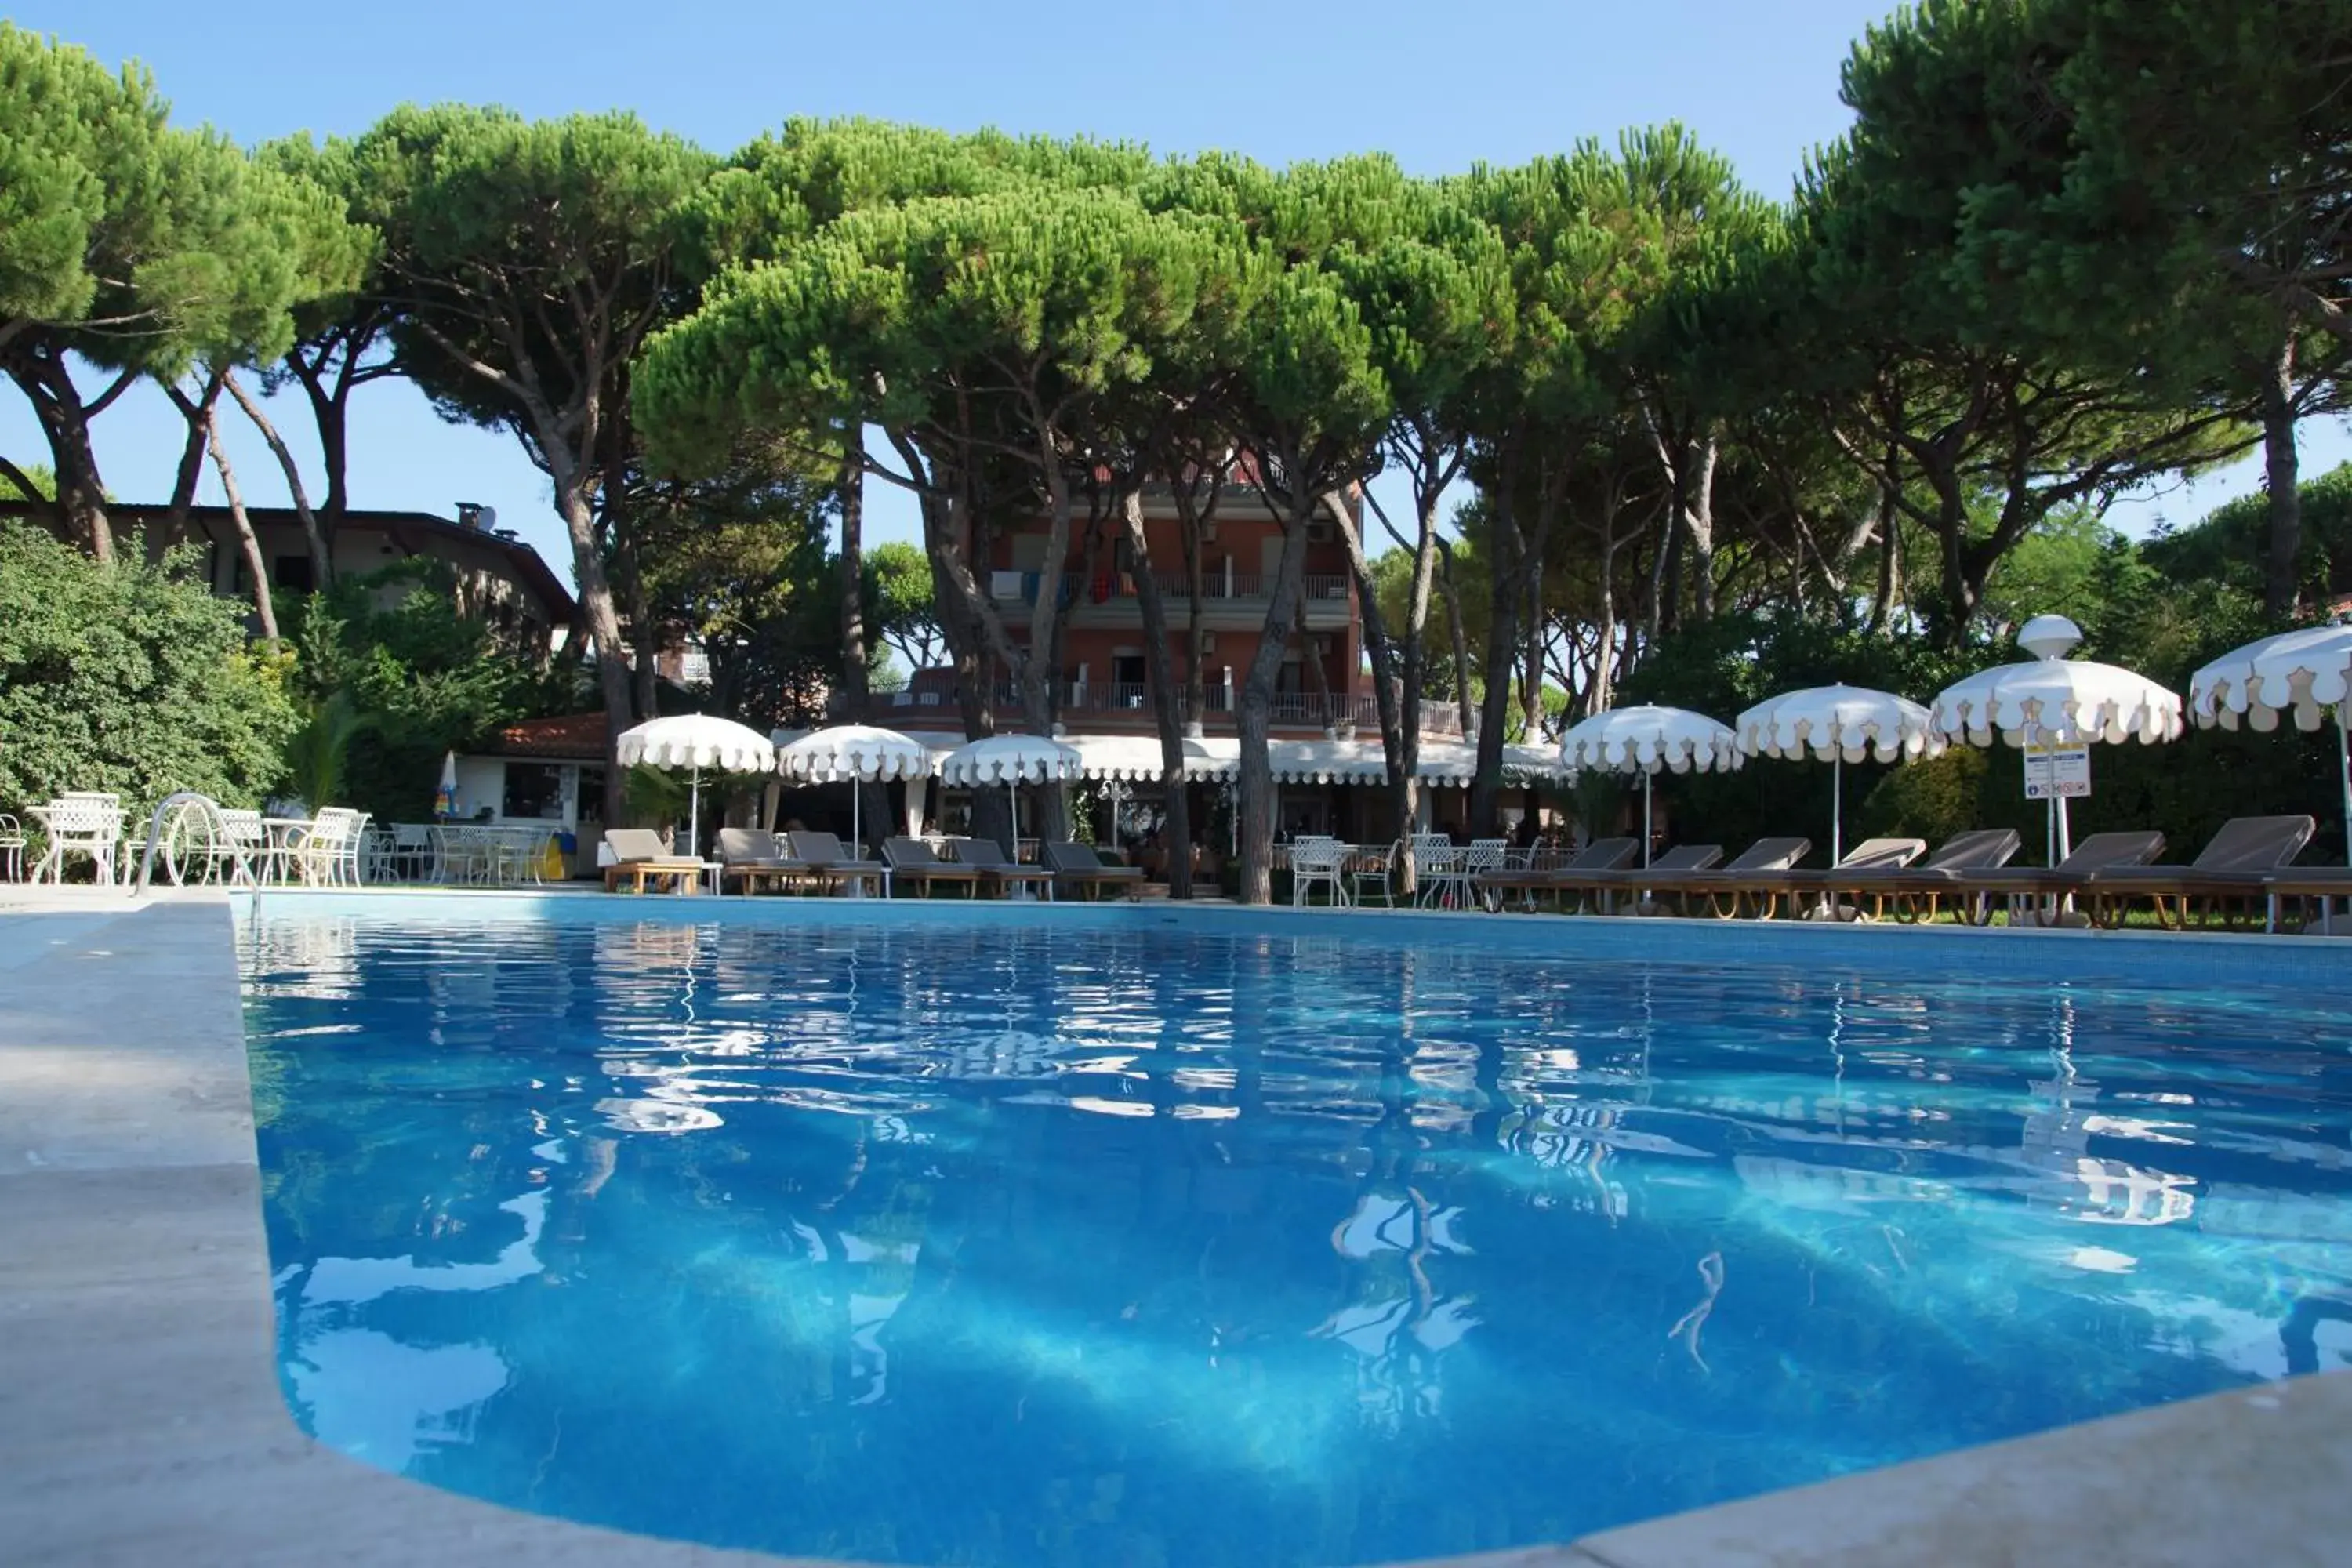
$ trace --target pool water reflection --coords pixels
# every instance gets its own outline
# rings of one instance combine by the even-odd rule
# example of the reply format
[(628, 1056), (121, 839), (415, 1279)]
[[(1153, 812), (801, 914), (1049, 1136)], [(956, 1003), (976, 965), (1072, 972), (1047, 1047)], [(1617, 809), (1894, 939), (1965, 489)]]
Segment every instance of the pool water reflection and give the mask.
[(1528, 1543), (2352, 1358), (2352, 1071), (2341, 1023), (2352, 995), (1906, 979), (1822, 969), (1596, 962), (1181, 929), (842, 926), (265, 921), (249, 945), (248, 1006), (285, 1389), (300, 1420), (332, 1446), (458, 1491), (580, 1520), (723, 1544), (913, 1563), (1361, 1563)]

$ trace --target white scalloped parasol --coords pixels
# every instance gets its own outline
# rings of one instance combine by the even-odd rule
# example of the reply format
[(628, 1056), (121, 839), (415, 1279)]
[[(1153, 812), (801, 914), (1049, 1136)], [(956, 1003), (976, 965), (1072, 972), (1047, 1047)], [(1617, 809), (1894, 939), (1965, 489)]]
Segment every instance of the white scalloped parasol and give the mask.
[(2242, 722), (2263, 733), (2275, 730), (2281, 714), (2290, 714), (2297, 730), (2316, 731), (2332, 710), (2337, 726), (2338, 766), (2347, 837), (2347, 861), (2352, 861), (2352, 742), (2347, 742), (2347, 729), (2352, 722), (2352, 626), (2330, 625), (2275, 635), (2239, 647), (2198, 669), (2191, 679), (2190, 706), (2197, 725), (2236, 730)]
[(1571, 774), (1583, 771), (1642, 773), (1643, 787), (1643, 865), (1648, 865), (1651, 850), (1652, 788), (1654, 774), (1662, 769), (1676, 773), (1735, 770), (1745, 761), (1733, 731), (1713, 720), (1688, 710), (1654, 705), (1638, 705), (1595, 714), (1570, 729), (1560, 742), (1560, 764)]
[[(813, 783), (863, 782), (926, 778), (931, 773), (932, 752), (920, 742), (896, 731), (861, 724), (845, 724), (812, 731), (781, 747), (776, 753), (776, 768), (782, 776)], [(862, 790), (853, 786), (853, 844), (862, 844)]]
[[(2017, 747), (2169, 742), (2183, 733), (2183, 706), (2178, 694), (2146, 676), (2116, 666), (2063, 657), (2083, 635), (2063, 616), (2042, 616), (2027, 622), (2015, 639), (2036, 658), (1980, 671), (1945, 689), (1930, 706), (1935, 729), (1949, 740), (1989, 748), (1999, 739)], [(2065, 797), (2053, 796), (2053, 865), (2069, 850)]]
[(1830, 760), (1833, 765), (1832, 866), (1842, 858), (1842, 772), (1843, 762), (1871, 759), (1889, 763), (1940, 754), (1948, 742), (1934, 728), (1929, 709), (1893, 693), (1840, 683), (1784, 693), (1748, 709), (1735, 721), (1738, 743), (1743, 752), (1788, 760)]
[(767, 772), (775, 765), (775, 749), (766, 737), (740, 724), (719, 717), (695, 714), (657, 718), (622, 732), (615, 742), (615, 758), (622, 766), (644, 764), (665, 768), (687, 766), (693, 770), (688, 847), (698, 854), (699, 772), (706, 766), (730, 772)]
[(1021, 784), (1076, 780), (1082, 776), (1083, 761), (1077, 750), (1047, 738), (1024, 734), (1001, 734), (974, 741), (949, 753), (939, 764), (939, 776), (946, 784), (979, 788), (1001, 783), (1006, 786), (1013, 811), (1013, 834), (1017, 845), (1019, 832), (1017, 787)]
[(2237, 729), (2242, 720), (2260, 732), (2273, 730), (2282, 713), (2291, 713), (2297, 729), (2315, 732), (2333, 709), (2340, 713), (2352, 693), (2352, 626), (2323, 626), (2276, 635), (2239, 647), (2197, 670), (2191, 679), (2190, 706), (2199, 725)]

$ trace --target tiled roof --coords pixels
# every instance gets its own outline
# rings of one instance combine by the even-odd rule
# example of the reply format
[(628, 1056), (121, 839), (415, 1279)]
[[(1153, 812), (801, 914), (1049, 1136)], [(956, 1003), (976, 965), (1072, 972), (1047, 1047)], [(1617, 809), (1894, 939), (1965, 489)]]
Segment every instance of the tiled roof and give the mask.
[[(342, 527), (350, 531), (377, 531), (412, 553), (432, 554), (430, 540), (459, 541), (506, 556), (517, 579), (539, 597), (551, 624), (560, 626), (572, 619), (574, 598), (551, 566), (529, 543), (418, 510), (352, 509), (343, 513)], [(110, 502), (106, 510), (117, 523), (153, 528), (168, 521), (172, 509), (161, 504)], [(254, 527), (299, 527), (299, 515), (289, 507), (249, 506), (245, 510)], [(208, 532), (215, 527), (228, 527), (230, 514), (226, 507), (201, 505), (190, 508), (188, 520)], [(23, 500), (0, 501), (0, 516), (37, 516), (47, 511)]]
[(609, 725), (605, 715), (602, 711), (520, 721), (503, 730), (490, 749), (494, 754), (603, 761), (609, 754)]

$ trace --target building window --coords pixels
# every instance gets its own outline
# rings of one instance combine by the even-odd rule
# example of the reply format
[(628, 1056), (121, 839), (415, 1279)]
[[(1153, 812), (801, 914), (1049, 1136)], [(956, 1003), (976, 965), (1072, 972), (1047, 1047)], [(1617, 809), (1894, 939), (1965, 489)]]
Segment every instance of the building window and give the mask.
[(278, 555), (274, 560), (272, 573), (272, 585), (274, 589), (306, 594), (313, 590), (313, 563), (307, 554), (295, 555)]
[(577, 820), (583, 824), (602, 824), (606, 775), (604, 768), (583, 766), (577, 772)]
[(562, 768), (552, 764), (509, 762), (505, 765), (501, 816), (512, 820), (561, 820), (562, 814)]

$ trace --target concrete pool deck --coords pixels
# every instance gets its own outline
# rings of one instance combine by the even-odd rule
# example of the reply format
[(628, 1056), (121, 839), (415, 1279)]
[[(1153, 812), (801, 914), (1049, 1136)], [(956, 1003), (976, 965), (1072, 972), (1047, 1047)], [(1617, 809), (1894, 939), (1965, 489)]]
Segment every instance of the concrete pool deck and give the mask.
[[(0, 901), (0, 1543), (10, 1564), (532, 1563), (776, 1564), (789, 1560), (620, 1534), (484, 1504), (364, 1467), (299, 1431), (279, 1395), (231, 909), (219, 894), (127, 899), (6, 889)], [(2138, 1564), (2336, 1563), (2352, 1526), (2352, 1373), (2252, 1387), (1601, 1533), (1578, 1542), (1458, 1560), (1483, 1568), (1636, 1568), (1900, 1563), (1947, 1567), (2081, 1561)], [(647, 914), (707, 917), (713, 904), (664, 902)]]

